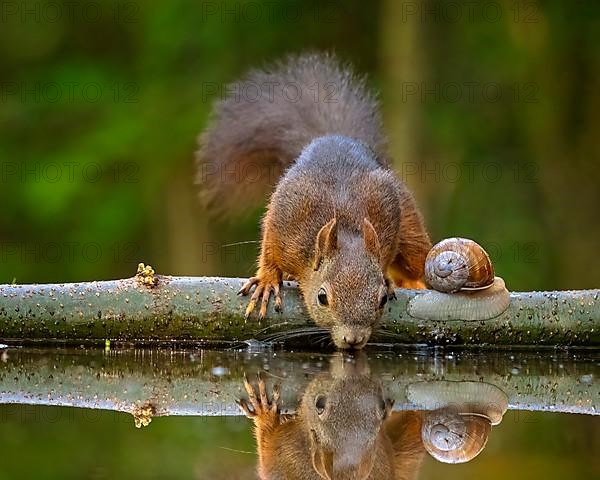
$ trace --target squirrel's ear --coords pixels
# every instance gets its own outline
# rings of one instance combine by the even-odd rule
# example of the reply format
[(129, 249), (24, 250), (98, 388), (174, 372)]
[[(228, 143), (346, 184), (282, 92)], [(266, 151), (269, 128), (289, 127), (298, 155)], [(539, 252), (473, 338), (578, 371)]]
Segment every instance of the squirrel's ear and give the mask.
[(395, 403), (394, 399), (389, 399), (389, 398), (385, 400), (385, 407), (384, 420), (388, 418), (390, 415), (392, 411), (394, 403)]
[(315, 246), (315, 255), (313, 265), (313, 270), (318, 270), (323, 259), (327, 255), (337, 250), (337, 222), (335, 217), (321, 228), (317, 236)]
[(363, 223), (363, 234), (366, 250), (374, 256), (375, 256), (379, 261), (381, 257), (380, 252), (380, 245), (377, 234), (373, 226), (370, 221), (366, 218), (364, 218)]
[(325, 451), (318, 440), (315, 431), (311, 429), (311, 441), (312, 459), (313, 467), (319, 476), (325, 480), (333, 480), (333, 453), (330, 451)]

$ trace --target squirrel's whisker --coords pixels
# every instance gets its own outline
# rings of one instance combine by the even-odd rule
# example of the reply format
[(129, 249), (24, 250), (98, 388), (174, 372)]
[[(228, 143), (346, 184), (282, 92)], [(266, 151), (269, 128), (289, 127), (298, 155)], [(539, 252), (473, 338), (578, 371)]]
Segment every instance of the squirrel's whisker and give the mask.
[(316, 327), (306, 327), (306, 328), (295, 330), (288, 332), (281, 332), (272, 334), (264, 337), (262, 341), (268, 341), (275, 342), (288, 340), (294, 338), (305, 336), (310, 336), (319, 334), (323, 334), (327, 335), (329, 334), (328, 330), (322, 328)]
[(243, 245), (248, 244), (250, 244), (261, 243), (257, 240), (252, 240), (250, 241), (244, 241), (221, 245), (221, 248), (225, 248), (227, 247)]
[(309, 336), (324, 333), (321, 331), (303, 331), (299, 332), (282, 332), (279, 334), (274, 334), (270, 336), (263, 339), (265, 341), (277, 341), (304, 336)]

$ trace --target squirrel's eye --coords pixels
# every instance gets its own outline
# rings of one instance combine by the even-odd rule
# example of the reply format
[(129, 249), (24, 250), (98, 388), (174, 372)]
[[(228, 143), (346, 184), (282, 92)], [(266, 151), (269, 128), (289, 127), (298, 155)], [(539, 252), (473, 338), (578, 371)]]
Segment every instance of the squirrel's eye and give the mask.
[(327, 294), (324, 288), (321, 288), (318, 293), (317, 298), (319, 305), (323, 306), (327, 306), (328, 304)]
[(326, 397), (322, 395), (320, 395), (316, 397), (315, 402), (315, 407), (317, 411), (318, 415), (320, 415), (324, 412), (326, 404)]
[(379, 306), (380, 310), (381, 309), (386, 305), (388, 298), (387, 294), (386, 294), (381, 298)]

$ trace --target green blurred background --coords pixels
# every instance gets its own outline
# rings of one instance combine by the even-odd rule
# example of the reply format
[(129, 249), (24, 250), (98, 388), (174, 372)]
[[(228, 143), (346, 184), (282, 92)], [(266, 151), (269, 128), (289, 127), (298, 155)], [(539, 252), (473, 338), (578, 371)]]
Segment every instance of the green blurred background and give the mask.
[[(53, 407), (37, 408), (25, 405), (0, 408), (0, 441), (1, 479), (36, 478), (69, 480), (82, 479), (160, 479), (249, 480), (255, 478), (256, 456), (249, 420), (242, 417), (156, 417), (148, 427), (135, 429), (131, 415), (125, 414)], [(471, 462), (460, 465), (442, 464), (426, 455), (419, 479), (475, 480), (488, 479), (534, 480), (595, 479), (600, 473), (600, 461), (597, 454), (600, 447), (598, 417), (547, 413), (508, 411), (499, 426), (493, 427), (485, 450)]]
[(150, 263), (160, 272), (184, 275), (250, 275), (258, 245), (222, 247), (230, 243), (257, 239), (260, 210), (242, 220), (212, 218), (199, 204), (193, 182), (195, 141), (220, 90), (250, 67), (259, 66), (289, 53), (312, 49), (333, 51), (368, 76), (374, 89), (379, 90), (396, 169), (415, 192), (434, 240), (455, 235), (471, 237), (487, 246), (498, 270), (512, 290), (600, 287), (600, 261), (596, 252), (600, 230), (600, 143), (596, 139), (600, 126), (600, 5), (593, 1), (420, 2), (416, 1), (187, 1), (59, 2), (7, 0), (0, 11), (0, 203), (0, 282), (56, 282), (132, 276), (139, 261)]
[[(414, 191), (434, 240), (456, 235), (474, 238), (488, 248), (497, 269), (513, 290), (584, 288), (600, 287), (599, 233), (600, 179), (600, 5), (593, 1), (477, 1), (465, 2), (380, 0), (326, 1), (72, 1), (64, 2), (5, 0), (0, 9), (0, 283), (62, 282), (132, 276), (139, 261), (151, 263), (158, 272), (182, 275), (250, 275), (257, 252), (257, 244), (227, 247), (231, 243), (257, 239), (260, 209), (242, 219), (215, 219), (198, 204), (194, 180), (193, 151), (217, 92), (249, 68), (307, 49), (333, 51), (367, 75), (379, 94), (397, 171)], [(141, 432), (107, 412), (92, 422), (76, 410), (68, 421), (43, 420), (49, 409), (31, 409), (35, 422), (10, 414), (15, 407), (1, 407), (0, 478), (36, 477), (55, 478), (235, 478), (218, 474), (224, 462), (246, 473), (255, 456), (222, 449), (253, 450), (247, 422), (219, 419), (158, 419)], [(529, 424), (517, 423), (506, 452), (454, 470), (463, 478), (551, 478), (585, 478), (599, 443), (588, 419), (546, 415)], [(439, 466), (427, 464), (425, 478), (437, 478)]]

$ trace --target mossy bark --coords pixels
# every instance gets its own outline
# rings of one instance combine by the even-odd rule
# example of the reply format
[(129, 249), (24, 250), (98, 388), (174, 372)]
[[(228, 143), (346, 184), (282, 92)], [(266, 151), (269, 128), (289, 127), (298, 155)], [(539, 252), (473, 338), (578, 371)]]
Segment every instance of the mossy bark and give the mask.
[[(236, 294), (244, 280), (235, 278), (181, 277), (154, 275), (150, 279), (137, 276), (130, 279), (64, 284), (30, 285), (0, 285), (0, 339), (6, 342), (58, 342), (77, 343), (113, 341), (149, 343), (166, 342), (229, 344), (252, 339), (262, 339), (275, 333), (285, 333), (313, 325), (304, 307), (297, 288), (290, 282), (284, 282), (283, 295), (284, 313), (276, 313), (270, 305), (267, 319), (260, 321), (253, 317), (245, 321), (243, 314), (248, 298)], [(512, 293), (509, 308), (496, 318), (483, 321), (429, 321), (413, 318), (407, 312), (407, 305), (411, 298), (424, 292), (397, 289), (397, 300), (388, 302), (379, 334), (373, 337), (374, 342), (448, 345), (452, 344), (485, 346), (520, 345), (553, 345), (596, 346), (600, 344), (600, 290)]]

